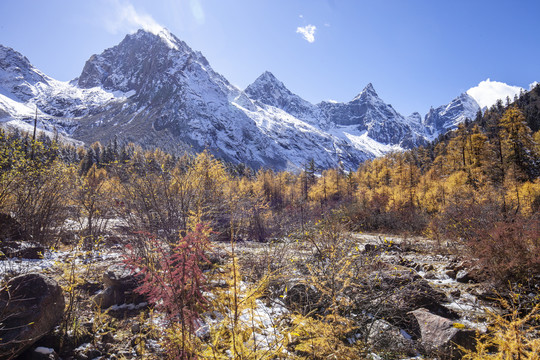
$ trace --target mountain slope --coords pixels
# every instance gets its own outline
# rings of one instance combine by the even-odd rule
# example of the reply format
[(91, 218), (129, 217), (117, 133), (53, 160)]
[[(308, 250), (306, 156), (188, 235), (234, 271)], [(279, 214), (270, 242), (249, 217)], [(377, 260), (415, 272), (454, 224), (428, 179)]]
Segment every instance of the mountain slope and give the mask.
[(396, 145), (404, 148), (408, 148), (424, 144), (423, 131), (422, 125), (417, 122), (415, 118), (405, 118), (379, 97), (371, 83), (364, 88), (362, 92), (351, 101), (347, 103), (323, 102), (318, 105), (329, 121), (339, 127), (351, 127), (360, 132), (365, 132), (369, 138), (382, 144), (392, 145)]
[(77, 125), (76, 118), (93, 113), (107, 103), (116, 101), (121, 98), (100, 88), (81, 89), (68, 83), (55, 80), (33, 67), (27, 58), (13, 49), (0, 45), (0, 122), (13, 126), (26, 129), (26, 124), (33, 122), (36, 115), (41, 129), (50, 131), (55, 130), (61, 134), (68, 135)]
[(466, 93), (463, 93), (446, 105), (442, 105), (434, 109), (432, 107), (425, 118), (424, 123), (426, 125), (428, 134), (435, 137), (450, 130), (456, 129), (459, 124), (460, 123), (464, 122), (467, 118), (471, 120), (475, 119), (477, 114), (481, 109), (477, 102), (471, 96)]
[[(157, 34), (141, 30), (127, 36), (117, 45), (89, 58), (79, 77), (69, 83), (54, 80), (33, 67), (25, 57), (11, 49), (0, 46), (0, 121), (29, 126), (37, 110), (40, 127), (50, 130), (54, 129), (90, 144), (95, 141), (107, 142), (113, 139), (138, 143), (146, 147), (157, 146), (174, 152), (210, 150), (214, 155), (234, 163), (242, 162), (256, 168), (301, 169), (311, 158), (322, 168), (341, 166), (356, 168), (361, 161), (395, 150), (400, 150), (424, 144), (427, 138), (446, 126), (460, 120), (460, 114), (469, 110), (467, 106), (455, 106), (445, 112), (441, 111), (427, 119), (428, 130), (417, 113), (406, 118), (381, 99), (370, 84), (349, 103), (324, 102), (314, 105), (293, 93), (271, 73), (265, 72), (243, 91), (234, 86), (213, 69), (201, 53), (197, 52), (163, 28)], [(440, 120), (448, 116), (455, 116), (450, 120)]]
[(333, 136), (281, 109), (261, 101), (254, 101), (212, 69), (204, 57), (164, 30), (158, 34), (140, 31), (133, 35), (129, 35), (118, 45), (90, 58), (76, 83), (82, 88), (99, 86), (109, 91), (121, 91), (132, 95), (123, 103), (117, 103), (94, 115), (83, 117), (74, 135), (87, 142), (108, 140), (116, 134), (119, 138), (149, 145), (155, 145), (169, 149), (190, 147), (197, 151), (207, 148), (214, 154), (231, 162), (243, 162), (255, 167), (266, 166), (277, 168), (299, 168), (311, 158), (324, 167), (336, 166), (340, 160), (351, 166), (371, 156), (350, 146), (346, 141)]

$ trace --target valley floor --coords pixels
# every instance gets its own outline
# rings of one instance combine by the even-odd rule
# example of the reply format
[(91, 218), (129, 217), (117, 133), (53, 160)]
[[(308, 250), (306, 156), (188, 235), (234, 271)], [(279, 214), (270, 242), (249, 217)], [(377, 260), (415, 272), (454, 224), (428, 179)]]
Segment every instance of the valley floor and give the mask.
[[(474, 265), (462, 261), (453, 247), (421, 237), (403, 237), (343, 232), (324, 234), (326, 230), (315, 227), (302, 235), (268, 243), (252, 242), (224, 243), (214, 241), (208, 254), (210, 264), (204, 266), (204, 304), (197, 319), (192, 344), (200, 351), (199, 358), (322, 358), (332, 354), (341, 358), (399, 359), (414, 358), (449, 358), (458, 356), (454, 342), (465, 347), (473, 348), (475, 331), (486, 333), (490, 312), (500, 311), (495, 291)], [(0, 275), (6, 280), (18, 274), (40, 273), (52, 278), (62, 286), (67, 307), (64, 319), (69, 319), (31, 347), (24, 356), (33, 356), (31, 352), (47, 352), (57, 354), (64, 359), (104, 359), (161, 358), (179, 343), (170, 343), (171, 318), (157, 305), (133, 291), (133, 284), (126, 286), (133, 277), (125, 268), (129, 253), (125, 246), (129, 236), (119, 233), (89, 251), (73, 245), (44, 253), (42, 259), (5, 259), (0, 262)], [(242, 355), (233, 356), (230, 337), (235, 333), (243, 338)], [(418, 311), (426, 311), (428, 324), (421, 322)], [(230, 293), (240, 304), (231, 303)], [(209, 356), (210, 350), (219, 355)]]

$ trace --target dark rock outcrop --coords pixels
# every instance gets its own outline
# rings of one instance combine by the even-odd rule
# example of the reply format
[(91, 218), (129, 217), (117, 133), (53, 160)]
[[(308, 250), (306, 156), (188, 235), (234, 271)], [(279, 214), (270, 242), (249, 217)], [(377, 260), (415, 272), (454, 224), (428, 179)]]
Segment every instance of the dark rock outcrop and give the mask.
[(3, 257), (0, 253), (0, 258), (4, 257), (7, 258), (39, 259), (41, 259), (45, 253), (45, 249), (42, 245), (31, 242), (13, 241), (7, 241), (0, 243), (0, 251), (3, 253)]
[(288, 287), (284, 299), (285, 305), (290, 309), (305, 315), (314, 311), (319, 313), (324, 307), (322, 293), (312, 285), (303, 284), (302, 282)]
[(135, 289), (139, 286), (139, 277), (132, 273), (130, 269), (121, 265), (111, 265), (105, 272), (103, 276), (104, 289), (94, 296), (93, 301), (96, 305), (102, 308), (107, 308), (113, 305), (128, 302), (133, 302), (142, 300), (139, 295), (135, 293)]
[(24, 230), (21, 224), (8, 214), (0, 213), (0, 243), (7, 241), (23, 241), (27, 239), (27, 235)]
[(7, 287), (0, 292), (0, 322), (2, 326), (0, 330), (0, 359), (10, 359), (16, 357), (49, 332), (60, 322), (63, 316), (65, 303), (61, 287), (53, 280), (41, 274), (31, 273), (15, 277), (8, 282)]

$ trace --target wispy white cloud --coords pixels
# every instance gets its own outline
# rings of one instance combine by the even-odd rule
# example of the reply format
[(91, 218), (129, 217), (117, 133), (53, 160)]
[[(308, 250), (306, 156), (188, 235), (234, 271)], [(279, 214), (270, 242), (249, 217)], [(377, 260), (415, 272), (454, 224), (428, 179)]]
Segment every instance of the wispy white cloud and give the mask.
[(531, 90), (539, 84), (539, 82), (537, 81), (532, 82), (534, 83), (529, 84), (529, 90)]
[(512, 86), (505, 83), (496, 81), (492, 81), (488, 78), (487, 80), (481, 82), (476, 86), (468, 90), (467, 93), (477, 101), (481, 108), (493, 106), (496, 102), (496, 101), (500, 99), (504, 101), (508, 97), (513, 101), (514, 95), (518, 94), (524, 89), (518, 86)]
[(114, 34), (128, 32), (132, 32), (140, 28), (142, 28), (147, 31), (157, 34), (164, 29), (151, 15), (136, 10), (132, 4), (126, 1), (114, 0), (109, 2), (111, 9), (108, 16), (104, 19), (105, 28), (110, 32)]
[(305, 25), (307, 26), (297, 28), (296, 33), (300, 33), (303, 37), (304, 39), (310, 43), (313, 43), (315, 40), (315, 36), (316, 26), (312, 25)]
[(189, 2), (192, 14), (197, 23), (202, 24), (205, 22), (205, 13), (201, 3), (200, 0), (190, 0), (190, 2)]

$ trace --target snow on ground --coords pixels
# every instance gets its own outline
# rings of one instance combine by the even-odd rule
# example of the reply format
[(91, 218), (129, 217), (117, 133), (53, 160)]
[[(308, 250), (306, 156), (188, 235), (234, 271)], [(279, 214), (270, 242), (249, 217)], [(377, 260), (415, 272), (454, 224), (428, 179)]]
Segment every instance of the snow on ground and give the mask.
[(262, 300), (258, 299), (256, 301), (256, 308), (252, 310), (250, 309), (245, 309), (239, 318), (242, 321), (249, 326), (254, 323), (256, 329), (253, 334), (254, 340), (258, 345), (256, 346), (267, 349), (271, 349), (282, 340), (282, 335), (278, 330), (279, 319), (289, 311), (280, 302), (274, 302), (271, 306), (267, 306)]
[(46, 251), (43, 255), (43, 259), (24, 259), (12, 258), (0, 260), (0, 279), (6, 276), (10, 276), (34, 272), (41, 272), (50, 271), (57, 268), (59, 263), (71, 262), (76, 266), (82, 266), (94, 263), (107, 262), (119, 262), (122, 258), (122, 254), (118, 248), (104, 252), (100, 251), (84, 252), (80, 250), (62, 251)]

